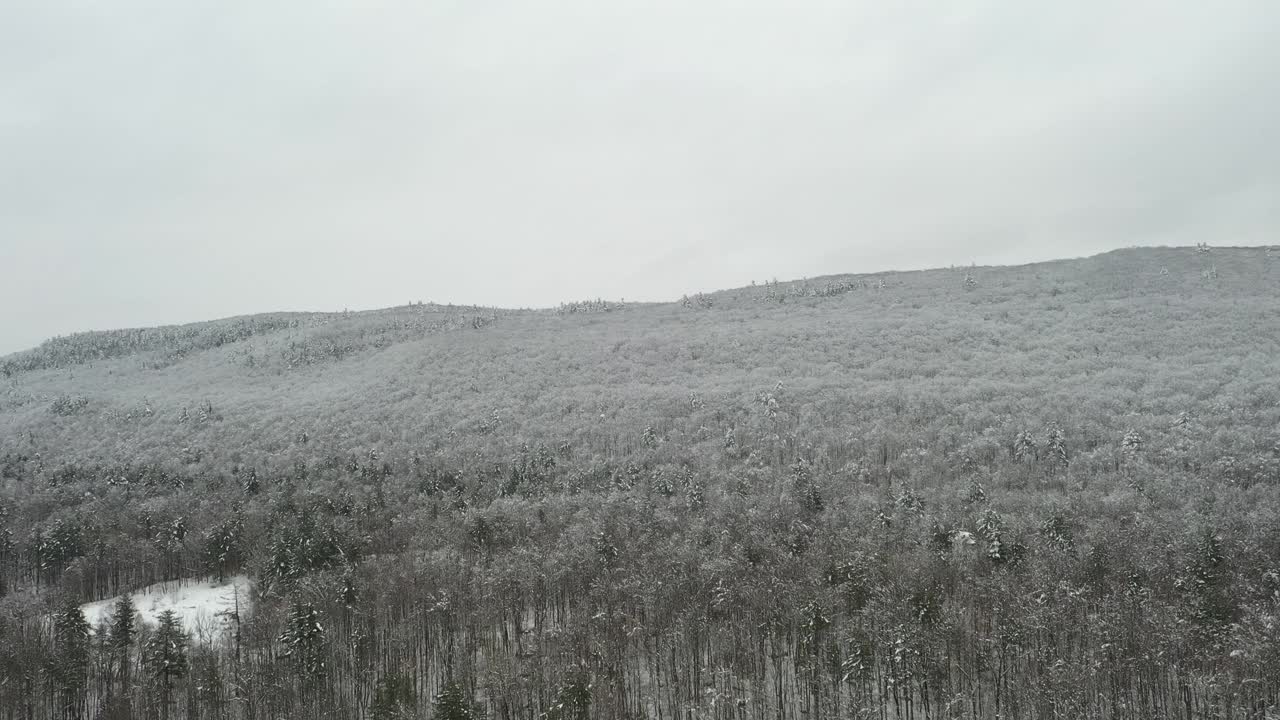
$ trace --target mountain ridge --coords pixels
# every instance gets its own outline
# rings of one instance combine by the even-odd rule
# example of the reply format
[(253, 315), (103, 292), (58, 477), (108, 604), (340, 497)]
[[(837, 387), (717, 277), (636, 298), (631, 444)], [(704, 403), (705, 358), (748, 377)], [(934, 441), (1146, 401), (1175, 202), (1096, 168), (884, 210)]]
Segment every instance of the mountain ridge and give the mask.
[[(0, 428), (10, 437), (39, 434), (62, 438), (58, 446), (75, 450), (114, 427), (120, 449), (100, 454), (163, 456), (194, 443), (226, 444), (211, 432), (176, 420), (205, 406), (264, 428), (249, 445), (284, 449), (305, 432), (345, 447), (393, 445), (408, 453), (408, 437), (382, 441), (376, 427), (408, 421), (423, 436), (470, 435), (497, 414), (537, 435), (591, 432), (605, 406), (614, 423), (625, 407), (631, 423), (659, 422), (693, 394), (730, 398), (737, 414), (751, 411), (752, 397), (784, 382), (810, 412), (817, 412), (825, 396), (883, 395), (894, 387), (926, 395), (983, 382), (1083, 382), (1107, 373), (1139, 373), (1139, 361), (1173, 372), (1180, 362), (1221, 363), (1213, 347), (1232, 346), (1263, 368), (1276, 364), (1261, 357), (1280, 354), (1267, 318), (1280, 315), (1275, 285), (1280, 278), (1280, 259), (1268, 248), (1221, 249), (1157, 248), (1113, 251), (1088, 258), (1022, 265), (832, 276), (698, 294), (679, 302), (638, 304), (580, 303), (542, 310), (514, 311), (467, 306), (417, 305), (346, 314), (262, 315), (172, 327), (71, 336), (30, 351), (25, 369), (6, 363), (7, 388), (0, 396)], [(363, 439), (341, 441), (344, 417)], [(162, 453), (140, 428), (157, 429)]]
[[(425, 308), (429, 311), (494, 311), (507, 313), (556, 311), (564, 307), (591, 301), (562, 301), (558, 306), (536, 307), (508, 307), (454, 303), (422, 302), (352, 311), (311, 310), (258, 312), (161, 325), (82, 330), (49, 338), (34, 347), (17, 350), (0, 356), (0, 365), (36, 351), (47, 345), (68, 339), (115, 333), (129, 333), (184, 330), (214, 325), (273, 320), (284, 318), (307, 320), (374, 316), (412, 307)], [(813, 283), (966, 270), (983, 271), (1045, 268), (1068, 263), (1092, 261), (1135, 253), (1163, 254), (1167, 251), (1186, 252), (1196, 248), (1181, 246), (1133, 246), (1110, 250), (1086, 256), (1066, 257), (1016, 264), (952, 266), (901, 270), (891, 269), (862, 273), (839, 273), (757, 284), (729, 288), (695, 291), (693, 295), (712, 296), (730, 295), (773, 284), (783, 288)], [(1238, 251), (1270, 253), (1276, 251), (1273, 246), (1216, 246), (1210, 250), (1221, 254)], [(657, 306), (678, 303), (680, 299), (651, 301), (602, 301), (632, 307)]]

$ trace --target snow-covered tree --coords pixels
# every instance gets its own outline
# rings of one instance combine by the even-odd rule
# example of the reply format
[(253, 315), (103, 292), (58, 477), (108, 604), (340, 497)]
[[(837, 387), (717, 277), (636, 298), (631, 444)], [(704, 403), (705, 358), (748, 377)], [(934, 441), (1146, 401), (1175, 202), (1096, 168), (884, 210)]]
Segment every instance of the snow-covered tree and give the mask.
[(374, 720), (407, 720), (418, 717), (416, 713), (417, 697), (412, 679), (407, 674), (391, 672), (378, 679), (370, 709), (370, 717)]
[(113, 614), (107, 632), (107, 643), (112, 652), (122, 685), (127, 690), (130, 679), (130, 653), (136, 634), (136, 610), (130, 594), (125, 593), (113, 604)]
[(1064, 433), (1057, 423), (1051, 423), (1046, 429), (1045, 452), (1045, 458), (1048, 464), (1050, 472), (1055, 472), (1060, 469), (1065, 471), (1070, 466)]
[(971, 480), (965, 499), (966, 504), (973, 506), (984, 504), (987, 500), (987, 492), (983, 485), (975, 478)]
[(1121, 445), (1122, 451), (1126, 457), (1131, 459), (1137, 457), (1141, 452), (1143, 448), (1143, 438), (1136, 430), (1130, 429), (1123, 437)]
[(652, 449), (656, 448), (658, 444), (658, 438), (655, 430), (653, 426), (646, 426), (643, 431), (641, 441), (642, 444), (645, 448)]
[(1037, 444), (1033, 436), (1030, 432), (1024, 430), (1019, 432), (1015, 438), (1013, 446), (1013, 457), (1019, 462), (1030, 462), (1035, 460), (1037, 456)]
[(463, 689), (456, 681), (449, 680), (435, 697), (433, 720), (478, 720), (481, 716), (474, 703), (468, 699)]
[(590, 720), (591, 716), (592, 686), (589, 675), (585, 670), (579, 669), (574, 671), (559, 691), (555, 700), (549, 709), (542, 714), (542, 720)]
[(145, 642), (142, 649), (142, 663), (159, 697), (162, 717), (167, 718), (175, 682), (187, 675), (189, 668), (188, 651), (189, 639), (178, 618), (172, 610), (165, 610), (158, 617), (158, 626), (154, 632)]
[(57, 689), (62, 716), (69, 719), (82, 717), (87, 678), (89, 655), (89, 625), (75, 599), (67, 598), (54, 616), (53, 631), (55, 651), (50, 661), (49, 673)]
[(243, 524), (241, 516), (237, 514), (209, 529), (205, 534), (204, 543), (205, 564), (208, 569), (214, 571), (220, 583), (226, 572), (241, 561), (241, 539)]
[(319, 611), (313, 604), (294, 601), (290, 610), (285, 630), (279, 639), (284, 648), (283, 655), (292, 662), (300, 677), (312, 679), (323, 675), (326, 671), (325, 632)]

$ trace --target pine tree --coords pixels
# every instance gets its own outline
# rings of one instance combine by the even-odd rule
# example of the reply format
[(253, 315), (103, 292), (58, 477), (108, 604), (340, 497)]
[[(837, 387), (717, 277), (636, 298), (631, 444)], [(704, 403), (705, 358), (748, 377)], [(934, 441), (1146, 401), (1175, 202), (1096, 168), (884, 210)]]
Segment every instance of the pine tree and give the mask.
[(49, 673), (57, 690), (62, 716), (69, 719), (82, 717), (86, 691), (89, 654), (89, 625), (75, 599), (68, 598), (54, 617), (53, 628), (55, 651), (50, 661)]
[(15, 545), (13, 541), (13, 534), (11, 530), (4, 528), (0, 530), (0, 597), (6, 595), (8, 591), (6, 579), (11, 560), (14, 556)]
[(896, 506), (908, 512), (922, 517), (925, 512), (925, 504), (923, 499), (909, 489), (903, 488), (896, 498), (895, 501)]
[(114, 657), (114, 662), (117, 666), (120, 680), (126, 694), (128, 690), (130, 677), (130, 653), (136, 631), (136, 610), (130, 595), (124, 594), (114, 603), (114, 615), (109, 626), (107, 641)]
[(658, 444), (658, 440), (655, 429), (651, 426), (648, 426), (644, 428), (642, 435), (642, 444), (645, 448), (652, 449), (656, 448)]
[(589, 676), (585, 670), (578, 669), (572, 674), (568, 682), (560, 689), (556, 701), (542, 716), (542, 720), (590, 720), (591, 714), (590, 709), (592, 698), (592, 687)]
[(701, 480), (695, 478), (685, 484), (685, 496), (686, 506), (692, 510), (699, 510), (703, 508), (706, 502), (705, 495), (705, 489)]
[(174, 682), (186, 676), (189, 668), (187, 651), (189, 643), (189, 639), (173, 610), (166, 610), (158, 616), (158, 627), (152, 636), (143, 644), (142, 661), (155, 689), (159, 691), (162, 717), (168, 718)]
[(1130, 429), (1123, 438), (1122, 443), (1122, 450), (1126, 456), (1132, 458), (1137, 457), (1143, 448), (1143, 438), (1136, 430)]
[(320, 613), (313, 605), (294, 601), (290, 611), (285, 632), (280, 636), (280, 641), (285, 647), (284, 654), (294, 665), (300, 677), (310, 680), (316, 679), (324, 674), (326, 669), (325, 630), (320, 618)]
[(1029, 462), (1036, 460), (1037, 450), (1037, 446), (1033, 436), (1030, 432), (1024, 430), (1019, 433), (1015, 439), (1013, 447), (1013, 457), (1019, 462)]
[(997, 564), (1002, 564), (1008, 559), (1005, 554), (1005, 544), (1002, 536), (1003, 520), (1001, 516), (993, 510), (986, 510), (977, 523), (977, 535), (986, 542), (986, 555), (988, 559)]
[(1063, 431), (1057, 423), (1051, 423), (1046, 430), (1046, 440), (1045, 447), (1050, 473), (1054, 472), (1060, 468), (1065, 471), (1069, 465), (1068, 455)]
[(1070, 524), (1065, 517), (1055, 514), (1045, 520), (1040, 524), (1039, 533), (1050, 546), (1064, 552), (1074, 552), (1075, 546), (1075, 540)]
[(450, 680), (444, 686), (435, 699), (433, 720), (476, 720), (481, 717), (473, 703), (469, 701), (464, 692), (457, 682)]
[(985, 489), (978, 480), (975, 478), (970, 480), (970, 485), (965, 497), (965, 503), (969, 506), (974, 506), (986, 503), (987, 499), (987, 494)]
[(825, 509), (825, 500), (820, 489), (815, 482), (809, 481), (806, 484), (801, 496), (800, 503), (801, 507), (808, 513), (813, 514), (819, 514)]
[(242, 559), (241, 537), (243, 522), (238, 514), (212, 528), (206, 533), (204, 546), (206, 567), (216, 573), (219, 583), (223, 580), (228, 569), (235, 567)]
[(392, 672), (378, 679), (370, 709), (371, 720), (406, 720), (415, 716), (417, 700), (412, 680), (408, 675)]
[(1238, 612), (1237, 602), (1231, 591), (1226, 563), (1227, 559), (1220, 538), (1211, 530), (1206, 530), (1201, 536), (1195, 548), (1189, 574), (1189, 579), (1181, 584), (1191, 593), (1192, 616), (1205, 640), (1211, 643), (1220, 642), (1225, 635), (1225, 630), (1235, 619)]
[(675, 494), (676, 489), (670, 477), (660, 468), (653, 472), (651, 484), (653, 491), (664, 496), (669, 497)]

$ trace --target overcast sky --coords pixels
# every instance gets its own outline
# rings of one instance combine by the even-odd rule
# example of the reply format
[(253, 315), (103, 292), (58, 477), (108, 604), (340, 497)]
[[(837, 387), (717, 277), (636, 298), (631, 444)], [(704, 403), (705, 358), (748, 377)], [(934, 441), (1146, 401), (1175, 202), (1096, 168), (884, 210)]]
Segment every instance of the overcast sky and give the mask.
[(261, 311), (361, 309), (422, 300), (535, 307), (594, 297), (656, 300), (778, 277), (1046, 259), (1148, 244), (1259, 244), (1280, 242), (1280, 4), (1274, 0), (913, 2), (764, 0), (322, 1), (0, 0), (0, 354), (72, 331), (193, 321)]

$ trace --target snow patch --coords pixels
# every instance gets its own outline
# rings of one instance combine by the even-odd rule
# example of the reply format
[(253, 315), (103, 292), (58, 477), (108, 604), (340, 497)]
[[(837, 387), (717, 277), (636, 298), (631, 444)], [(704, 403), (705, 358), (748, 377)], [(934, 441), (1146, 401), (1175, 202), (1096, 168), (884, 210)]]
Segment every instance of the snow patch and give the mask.
[[(237, 575), (220, 582), (212, 579), (200, 580), (180, 580), (154, 584), (129, 594), (135, 606), (139, 620), (153, 626), (157, 624), (159, 615), (166, 610), (172, 610), (193, 640), (209, 642), (226, 629), (236, 608), (238, 595), (239, 611), (243, 617), (250, 608), (250, 591), (252, 583), (247, 576)], [(113, 616), (113, 606), (120, 596), (82, 605), (81, 608), (89, 624), (96, 629)]]

